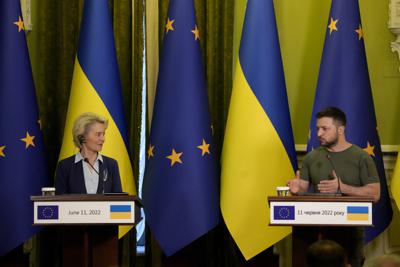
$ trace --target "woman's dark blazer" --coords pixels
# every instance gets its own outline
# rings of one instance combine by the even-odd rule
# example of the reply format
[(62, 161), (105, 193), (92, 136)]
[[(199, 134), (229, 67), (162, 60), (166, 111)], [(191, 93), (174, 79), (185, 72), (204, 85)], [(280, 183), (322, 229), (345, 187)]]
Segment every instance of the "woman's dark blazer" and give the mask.
[[(83, 167), (83, 160), (79, 161), (75, 164), (75, 155), (72, 156), (60, 161), (57, 166), (55, 182), (56, 194), (87, 194), (84, 178)], [(118, 165), (117, 161), (109, 157), (102, 155), (103, 162), (99, 161), (99, 181), (97, 191), (98, 194), (103, 193), (103, 185), (104, 187), (104, 193), (117, 193), (122, 192), (122, 189)], [(107, 175), (106, 179), (103, 178)]]

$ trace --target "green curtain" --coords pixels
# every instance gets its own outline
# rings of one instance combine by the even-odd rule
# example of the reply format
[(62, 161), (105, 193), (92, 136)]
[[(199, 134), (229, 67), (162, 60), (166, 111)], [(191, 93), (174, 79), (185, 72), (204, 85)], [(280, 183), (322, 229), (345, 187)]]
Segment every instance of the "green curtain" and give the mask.
[[(63, 137), (63, 133), (70, 92), (74, 64), (79, 37), (79, 30), (84, 0), (71, 0), (65, 1), (42, 0), (31, 2), (33, 30), (27, 33), (28, 44), (43, 130), (46, 151), (49, 167), (49, 185), (53, 185), (53, 178)], [(124, 102), (125, 116), (128, 128), (134, 175), (138, 178), (138, 162), (140, 134), (140, 121), (142, 110), (141, 104), (143, 79), (142, 81), (144, 32), (142, 23), (144, 15), (144, 1), (118, 0), (113, 1), (109, 0), (110, 12), (112, 17), (115, 41)], [(54, 236), (55, 232), (45, 230), (25, 245), (26, 252), (31, 252), (31, 266), (53, 265), (57, 264), (56, 256), (49, 257), (49, 251), (58, 254), (52, 243), (58, 241)], [(136, 242), (132, 235), (127, 235), (121, 242), (123, 248), (121, 252), (123, 265), (128, 266), (131, 262), (132, 255)]]

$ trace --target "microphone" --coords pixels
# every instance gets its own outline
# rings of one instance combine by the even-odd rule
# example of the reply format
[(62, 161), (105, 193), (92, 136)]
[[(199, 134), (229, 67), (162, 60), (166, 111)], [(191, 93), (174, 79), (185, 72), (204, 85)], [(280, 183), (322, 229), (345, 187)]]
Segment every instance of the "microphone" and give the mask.
[(338, 189), (336, 194), (335, 195), (339, 196), (343, 195), (342, 194), (340, 187), (340, 180), (339, 176), (338, 176), (334, 165), (330, 155), (328, 153), (326, 156), (331, 165), (333, 173), (335, 174), (338, 180), (337, 179), (338, 183)]

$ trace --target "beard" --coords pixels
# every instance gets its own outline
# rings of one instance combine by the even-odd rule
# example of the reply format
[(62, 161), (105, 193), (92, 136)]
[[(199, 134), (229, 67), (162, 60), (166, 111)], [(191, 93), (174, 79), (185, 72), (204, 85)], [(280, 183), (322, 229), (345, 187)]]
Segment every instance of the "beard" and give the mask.
[(320, 140), (320, 145), (327, 148), (331, 148), (337, 144), (338, 142), (338, 136), (335, 136), (335, 138), (329, 141), (327, 140), (321, 140), (320, 138), (319, 142)]

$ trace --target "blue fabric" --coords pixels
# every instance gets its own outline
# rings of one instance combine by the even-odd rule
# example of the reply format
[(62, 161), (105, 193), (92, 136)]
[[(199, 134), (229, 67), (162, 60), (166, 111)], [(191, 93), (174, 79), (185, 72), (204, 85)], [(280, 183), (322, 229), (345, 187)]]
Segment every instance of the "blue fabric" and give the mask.
[(368, 143), (375, 148), (373, 158), (379, 174), (381, 186), (381, 196), (379, 202), (373, 205), (373, 227), (366, 228), (365, 242), (369, 242), (382, 232), (390, 224), (392, 217), (392, 210), (390, 202), (382, 158), (381, 148), (377, 128), (373, 99), (371, 90), (363, 38), (359, 39), (359, 35), (356, 31), (361, 25), (358, 0), (333, 0), (327, 26), (333, 21), (338, 20), (336, 24), (337, 30), (327, 30), (314, 103), (310, 127), (311, 137), (308, 143), (308, 150), (319, 146), (316, 130), (316, 123), (315, 114), (322, 109), (331, 106), (336, 106), (345, 112), (347, 117), (346, 136), (348, 141), (365, 149)]
[[(42, 187), (48, 184), (48, 178), (39, 119), (38, 109), (24, 30), (13, 23), (22, 20), (20, 1), (10, 0), (2, 0), (0, 4), (0, 125), (0, 181), (0, 204), (3, 216), (1, 221), (0, 234), (0, 257), (29, 238), (41, 228), (32, 226), (33, 216), (33, 207), (30, 199), (30, 195), (40, 195)], [(34, 136), (31, 146), (20, 139), (28, 136)]]
[[(195, 28), (196, 22), (194, 12), (193, 1), (183, 0), (171, 0), (167, 17), (172, 21), (174, 29), (165, 34), (162, 51), (156, 95), (149, 141), (150, 146), (154, 146), (154, 157), (149, 154), (146, 165), (143, 189), (143, 201), (147, 222), (166, 255), (171, 255), (208, 231), (219, 223), (219, 179), (216, 172), (215, 153), (212, 141), (211, 127), (200, 46), (199, 41), (192, 32)], [(172, 154), (173, 149), (178, 153), (183, 153), (180, 157), (182, 163), (176, 162), (171, 166), (172, 161), (166, 157)], [(202, 151), (198, 148), (204, 141), (209, 145), (209, 153), (202, 155)]]

